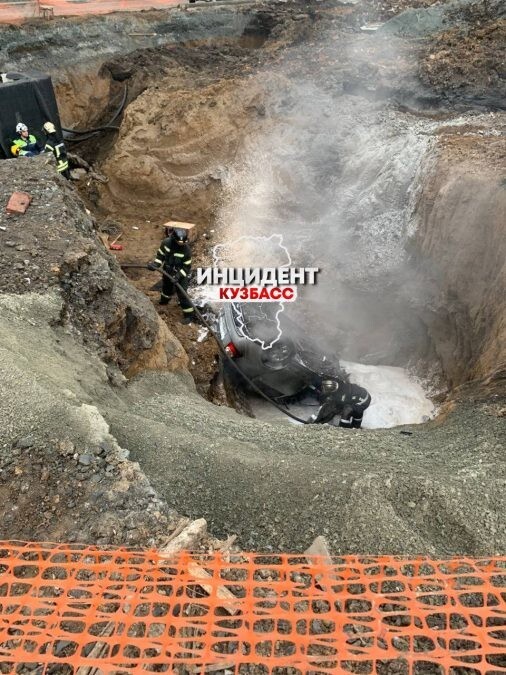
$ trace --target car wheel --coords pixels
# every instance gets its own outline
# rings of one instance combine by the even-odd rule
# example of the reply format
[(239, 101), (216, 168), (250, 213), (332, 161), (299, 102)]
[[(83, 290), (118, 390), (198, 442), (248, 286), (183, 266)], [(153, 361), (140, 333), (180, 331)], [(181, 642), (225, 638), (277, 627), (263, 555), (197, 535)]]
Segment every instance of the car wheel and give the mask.
[(293, 354), (294, 350), (293, 345), (288, 342), (278, 342), (269, 349), (263, 352), (261, 359), (264, 366), (272, 370), (279, 370), (285, 368)]

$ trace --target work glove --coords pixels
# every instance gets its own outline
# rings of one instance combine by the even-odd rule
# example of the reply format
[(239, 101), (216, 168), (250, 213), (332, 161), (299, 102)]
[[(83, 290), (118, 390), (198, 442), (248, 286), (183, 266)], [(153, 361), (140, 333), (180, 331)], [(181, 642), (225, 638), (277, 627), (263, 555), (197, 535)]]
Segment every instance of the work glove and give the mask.
[(152, 261), (147, 264), (147, 268), (151, 271), (155, 271), (159, 269), (159, 266), (154, 262)]

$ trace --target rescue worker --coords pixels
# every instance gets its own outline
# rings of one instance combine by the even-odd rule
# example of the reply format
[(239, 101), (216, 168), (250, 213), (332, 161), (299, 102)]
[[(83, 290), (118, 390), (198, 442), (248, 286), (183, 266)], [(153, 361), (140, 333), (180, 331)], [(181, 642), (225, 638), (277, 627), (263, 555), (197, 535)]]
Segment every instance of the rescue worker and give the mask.
[[(175, 228), (169, 237), (163, 240), (154, 261), (148, 264), (149, 269), (154, 270), (162, 268), (175, 279), (180, 286), (186, 291), (188, 287), (191, 264), (191, 251), (188, 241), (188, 234), (186, 230), (181, 228)], [(180, 306), (183, 312), (183, 324), (189, 324), (195, 321), (195, 312), (193, 307), (177, 286), (164, 275), (162, 281), (162, 290), (159, 305), (167, 305), (176, 290)]]
[(322, 424), (327, 423), (345, 428), (360, 428), (362, 423), (364, 411), (368, 408), (371, 402), (371, 397), (367, 390), (355, 384), (332, 378), (321, 380), (320, 391), (320, 399), (322, 404), (317, 414), (310, 417), (310, 423), (317, 423)]
[(43, 128), (47, 135), (44, 151), (47, 152), (52, 152), (57, 162), (57, 171), (66, 178), (70, 180), (69, 164), (65, 145), (63, 141), (59, 141), (57, 136), (56, 129), (53, 123), (48, 121), (44, 124)]
[(16, 157), (20, 156), (31, 157), (38, 155), (40, 152), (36, 137), (29, 133), (28, 127), (23, 123), (19, 122), (16, 127), (16, 131), (17, 137), (14, 138), (11, 147), (11, 154)]

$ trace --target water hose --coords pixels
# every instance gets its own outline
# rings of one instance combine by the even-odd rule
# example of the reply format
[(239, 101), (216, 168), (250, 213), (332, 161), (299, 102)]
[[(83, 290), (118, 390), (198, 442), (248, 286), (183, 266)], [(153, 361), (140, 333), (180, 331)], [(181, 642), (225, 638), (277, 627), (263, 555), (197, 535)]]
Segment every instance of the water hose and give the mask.
[[(247, 376), (243, 372), (226, 351), (219, 337), (208, 321), (204, 317), (195, 305), (186, 291), (178, 282), (175, 278), (163, 269), (153, 270), (154, 271), (159, 271), (172, 282), (190, 304), (200, 322), (208, 329), (215, 340), (221, 353), (240, 376), (249, 384), (251, 388), (265, 400), (275, 407), (284, 414), (296, 421), (302, 424), (310, 424), (309, 420), (305, 420), (298, 417), (280, 405), (272, 398), (266, 394)], [(148, 265), (126, 264), (121, 264), (121, 268), (144, 269), (149, 269)]]
[[(96, 127), (86, 130), (72, 130), (62, 127), (63, 131), (77, 135), (88, 135), (86, 134), (94, 135), (101, 131), (109, 130), (113, 130), (118, 131), (120, 127), (108, 125), (104, 125), (102, 126)], [(69, 140), (84, 140), (82, 139), (66, 139)]]
[(82, 130), (69, 129), (62, 126), (62, 131), (79, 136), (85, 136), (82, 138), (66, 138), (71, 142), (79, 142), (84, 141), (102, 131), (113, 130), (117, 130), (120, 128), (112, 125), (123, 111), (126, 103), (128, 92), (128, 86), (125, 85), (121, 102), (111, 119), (105, 124), (98, 127)]

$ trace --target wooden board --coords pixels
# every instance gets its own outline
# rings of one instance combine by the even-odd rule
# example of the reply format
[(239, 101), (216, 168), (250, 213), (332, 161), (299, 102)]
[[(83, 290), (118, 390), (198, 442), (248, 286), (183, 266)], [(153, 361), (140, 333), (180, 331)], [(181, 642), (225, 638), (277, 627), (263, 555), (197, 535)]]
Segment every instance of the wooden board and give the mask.
[(196, 240), (198, 233), (198, 229), (196, 224), (192, 223), (183, 222), (177, 221), (168, 221), (163, 224), (163, 227), (179, 228), (184, 229), (188, 232), (188, 241), (192, 242)]

